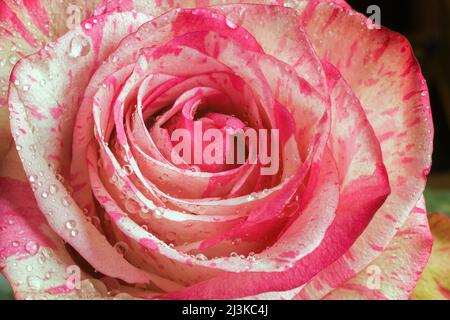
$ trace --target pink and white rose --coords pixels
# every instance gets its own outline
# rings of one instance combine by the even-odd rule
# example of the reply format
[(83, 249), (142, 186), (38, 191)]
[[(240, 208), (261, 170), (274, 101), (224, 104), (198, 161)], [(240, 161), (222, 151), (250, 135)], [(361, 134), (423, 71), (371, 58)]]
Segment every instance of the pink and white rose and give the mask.
[[(422, 195), (431, 163), (433, 130), (427, 87), (408, 41), (400, 35), (385, 28), (369, 28), (366, 18), (341, 1), (288, 1), (252, 0), (245, 4), (230, 0), (170, 0), (75, 1), (23, 0), (23, 5), (9, 0), (0, 2), (0, 79), (6, 89), (0, 99), (1, 124), (0, 211), (0, 265), (18, 298), (279, 299), (408, 299), (429, 258), (432, 242)], [(221, 131), (225, 137), (240, 128), (279, 130), (279, 170), (270, 175), (260, 174), (264, 164), (247, 161), (240, 165), (175, 163), (172, 157), (174, 145), (170, 137), (175, 129), (191, 130), (198, 123)], [(81, 24), (70, 25), (78, 5)], [(225, 145), (215, 150), (224, 158), (227, 152)]]

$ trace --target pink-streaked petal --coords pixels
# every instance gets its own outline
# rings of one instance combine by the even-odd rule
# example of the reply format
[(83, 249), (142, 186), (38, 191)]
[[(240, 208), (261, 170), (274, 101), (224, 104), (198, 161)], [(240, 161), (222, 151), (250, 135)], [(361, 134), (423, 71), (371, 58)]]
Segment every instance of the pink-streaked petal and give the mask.
[[(35, 191), (36, 198), (42, 211), (46, 213), (59, 211), (58, 215), (46, 216), (49, 226), (69, 243), (97, 269), (107, 275), (117, 277), (132, 283), (146, 283), (149, 279), (148, 275), (129, 263), (110, 245), (102, 234), (84, 217), (83, 210), (72, 199), (66, 188), (57, 178), (53, 169), (60, 171), (64, 176), (67, 172), (72, 138), (73, 120), (77, 111), (76, 107), (89, 77), (88, 69), (95, 69), (98, 61), (108, 55), (115, 43), (131, 30), (138, 27), (147, 17), (128, 13), (102, 16), (102, 22), (95, 24), (90, 20), (61, 37), (52, 47), (21, 60), (14, 68), (12, 78), (30, 86), (27, 90), (13, 87), (9, 93), (9, 102), (12, 109), (11, 125), (15, 135), (16, 143), (20, 148), (19, 154), (24, 160), (24, 166), (28, 176), (41, 175), (41, 185)], [(58, 124), (51, 116), (50, 110), (56, 106), (60, 107), (63, 114)], [(72, 52), (74, 41), (81, 41), (83, 38), (83, 46), (88, 47), (90, 51)], [(42, 90), (39, 83), (43, 79), (47, 80), (46, 90)], [(53, 195), (49, 190), (53, 186), (60, 191)], [(67, 228), (67, 222), (76, 227)], [(78, 59), (72, 59), (76, 52)]]
[[(424, 188), (427, 175), (430, 169), (433, 131), (427, 88), (409, 43), (400, 35), (384, 28), (371, 30), (366, 25), (366, 18), (350, 9), (340, 7), (334, 4), (325, 4), (313, 1), (301, 3), (298, 8), (303, 14), (307, 30), (313, 45), (321, 58), (335, 65), (356, 94), (381, 145), (383, 158), (388, 174), (391, 194), (375, 216), (361, 238), (357, 241), (349, 252), (317, 276), (318, 281), (325, 281), (339, 272), (342, 277), (337, 281), (330, 282), (329, 286), (336, 286), (354, 273), (362, 269), (386, 247), (402, 225), (417, 202)], [(335, 16), (332, 23), (327, 25), (327, 30), (321, 30), (330, 17)], [(320, 290), (316, 290), (317, 295), (321, 295)]]
[(73, 1), (69, 3), (47, 0), (28, 0), (21, 2), (10, 0), (5, 0), (0, 2), (0, 103), (0, 139), (2, 142), (0, 145), (0, 160), (5, 156), (12, 141), (8, 117), (7, 100), (7, 93), (9, 85), (13, 85), (22, 86), (19, 82), (14, 83), (9, 81), (11, 70), (18, 60), (25, 56), (36, 52), (42, 47), (46, 45), (67, 31), (67, 21), (69, 21), (69, 15), (75, 12), (68, 10), (69, 5), (77, 9), (76, 16), (80, 21), (90, 15), (95, 7), (101, 1), (90, 1), (87, 3), (81, 0)]
[[(100, 298), (104, 297), (102, 293), (91, 287), (89, 277), (78, 265), (69, 254), (67, 248), (57, 234), (51, 229), (36, 202), (31, 187), (26, 179), (20, 160), (15, 150), (8, 153), (0, 169), (0, 191), (2, 196), (0, 200), (0, 270), (9, 281), (14, 291), (15, 299), (73, 299)], [(79, 280), (80, 286), (76, 286)]]
[(423, 199), (422, 198), (410, 215), (405, 223), (400, 229), (389, 245), (375, 260), (371, 261), (369, 266), (324, 297), (324, 299), (342, 300), (359, 299), (365, 300), (372, 299), (407, 300), (412, 292), (427, 263), (430, 256), (432, 244), (432, 236), (428, 224), (427, 216)]

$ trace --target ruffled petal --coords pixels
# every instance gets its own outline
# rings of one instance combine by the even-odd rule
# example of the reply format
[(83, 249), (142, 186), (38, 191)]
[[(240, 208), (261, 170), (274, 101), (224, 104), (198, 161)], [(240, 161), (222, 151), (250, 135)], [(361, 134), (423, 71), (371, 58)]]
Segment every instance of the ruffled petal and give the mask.
[[(408, 299), (429, 259), (432, 243), (432, 237), (429, 228), (423, 198), (421, 200), (386, 249), (362, 271), (326, 295), (323, 299), (343, 300), (358, 299), (366, 300), (369, 299), (375, 299), (404, 300)], [(303, 299), (307, 293), (305, 290), (302, 294)]]
[[(97, 270), (107, 275), (133, 283), (145, 283), (150, 281), (149, 275), (127, 262), (107, 241), (91, 222), (86, 220), (83, 210), (73, 200), (66, 185), (61, 182), (64, 177), (70, 181), (67, 175), (70, 155), (74, 118), (78, 109), (76, 103), (81, 97), (90, 74), (111, 51), (117, 42), (148, 19), (145, 15), (131, 13), (124, 13), (92, 17), (60, 38), (49, 48), (42, 50), (38, 53), (23, 59), (15, 66), (11, 77), (13, 81), (20, 81), (23, 87), (11, 87), (9, 94), (9, 101), (12, 116), (11, 124), (19, 153), (23, 161), (25, 170), (28, 176), (40, 176), (40, 185), (34, 190), (39, 206), (44, 213), (50, 226)], [(61, 214), (53, 215), (47, 213), (56, 211)], [(47, 81), (42, 86), (42, 80)]]
[(411, 299), (424, 300), (450, 300), (450, 218), (444, 215), (436, 213), (429, 215), (429, 222), (434, 242), (431, 257), (412, 295)]
[[(302, 12), (308, 34), (315, 49), (320, 57), (336, 66), (357, 96), (381, 145), (383, 161), (388, 173), (391, 193), (362, 235), (353, 246), (350, 251), (316, 277), (317, 283), (328, 282), (327, 286), (315, 285), (316, 289), (334, 287), (360, 271), (383, 251), (407, 218), (422, 194), (431, 164), (433, 130), (427, 86), (408, 42), (400, 35), (384, 28), (371, 30), (366, 24), (367, 18), (353, 10), (333, 4), (326, 4), (319, 1), (297, 2), (297, 9)], [(316, 298), (325, 293), (315, 289)]]
[(2, 196), (0, 200), (0, 271), (11, 284), (16, 299), (78, 299), (107, 298), (105, 286), (100, 283), (84, 271), (69, 253), (68, 248), (60, 238), (49, 226), (44, 215), (38, 206), (32, 190), (40, 182), (33, 180), (32, 185), (27, 181), (20, 161), (15, 150), (9, 152), (0, 168), (0, 192)]
[[(25, 0), (22, 2), (10, 0), (5, 0), (0, 3), (0, 118), (0, 139), (2, 142), (0, 145), (0, 161), (5, 156), (12, 141), (11, 131), (9, 125), (7, 105), (7, 95), (9, 84), (9, 78), (13, 67), (19, 59), (30, 54), (37, 52), (39, 49), (63, 34), (70, 28), (75, 26), (80, 23), (83, 19), (91, 15), (96, 5), (101, 2), (97, 0), (88, 2), (81, 0), (72, 1), (69, 3), (61, 1), (41, 0)], [(19, 81), (15, 85), (20, 85)]]

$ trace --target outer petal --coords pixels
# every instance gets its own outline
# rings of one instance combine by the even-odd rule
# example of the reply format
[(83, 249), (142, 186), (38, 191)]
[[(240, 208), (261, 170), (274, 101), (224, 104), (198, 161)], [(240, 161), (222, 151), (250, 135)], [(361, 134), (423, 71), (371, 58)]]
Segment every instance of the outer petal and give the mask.
[(450, 300), (450, 218), (441, 214), (436, 213), (429, 216), (429, 221), (434, 241), (432, 254), (429, 262), (413, 293), (412, 297), (413, 299), (424, 300), (428, 299), (439, 300), (443, 299)]
[(408, 299), (429, 258), (432, 244), (432, 239), (428, 224), (423, 198), (414, 209), (405, 223), (385, 250), (361, 272), (325, 296), (324, 299), (384, 299), (401, 300)]
[[(77, 110), (77, 103), (84, 91), (84, 87), (92, 71), (98, 67), (98, 61), (103, 61), (119, 40), (149, 19), (145, 16), (133, 12), (99, 16), (92, 18), (60, 38), (54, 45), (22, 60), (15, 66), (11, 77), (13, 81), (19, 81), (29, 87), (11, 87), (9, 93), (9, 103), (12, 110), (11, 125), (20, 155), (24, 161), (24, 168), (29, 177), (39, 175), (41, 183), (34, 192), (40, 208), (44, 212), (52, 229), (68, 242), (97, 270), (112, 277), (116, 277), (131, 283), (144, 283), (149, 281), (148, 274), (130, 264), (109, 244), (104, 236), (85, 217), (82, 211), (73, 201), (67, 188), (60, 180), (54, 170), (65, 176), (70, 159), (71, 137), (73, 129), (73, 120)], [(60, 214), (51, 216), (47, 213), (57, 210)], [(46, 80), (46, 84), (42, 88), (41, 79)], [(50, 187), (59, 191), (52, 194)]]
[[(5, 158), (0, 170), (0, 271), (11, 284), (16, 299), (57, 299), (62, 298), (83, 299), (106, 296), (106, 287), (96, 280), (89, 280), (89, 276), (83, 272), (77, 273), (80, 269), (69, 253), (64, 243), (55, 232), (51, 230), (43, 214), (37, 205), (30, 186), (27, 182), (19, 159), (15, 150), (11, 150)], [(80, 287), (70, 285), (76, 285), (79, 279)]]
[(100, 1), (96, 0), (92, 1), (77, 0), (71, 1), (33, 0), (16, 1), (10, 0), (4, 0), (0, 2), (0, 142), (0, 160), (5, 156), (12, 140), (9, 126), (7, 104), (6, 99), (10, 74), (13, 67), (18, 60), (25, 56), (36, 52), (43, 46), (65, 33), (69, 27), (74, 27), (78, 24), (86, 17), (91, 15), (95, 7)]
[(302, 12), (308, 33), (314, 47), (321, 58), (335, 65), (357, 95), (381, 145), (385, 167), (388, 171), (391, 193), (368, 227), (349, 252), (329, 267), (321, 272), (310, 285), (319, 289), (315, 291), (318, 297), (360, 271), (386, 248), (398, 229), (404, 222), (422, 194), (431, 163), (433, 128), (426, 85), (409, 43), (400, 35), (384, 28), (371, 30), (366, 25), (367, 18), (349, 9), (333, 4), (325, 4), (319, 1), (306, 1), (297, 3), (297, 9)]

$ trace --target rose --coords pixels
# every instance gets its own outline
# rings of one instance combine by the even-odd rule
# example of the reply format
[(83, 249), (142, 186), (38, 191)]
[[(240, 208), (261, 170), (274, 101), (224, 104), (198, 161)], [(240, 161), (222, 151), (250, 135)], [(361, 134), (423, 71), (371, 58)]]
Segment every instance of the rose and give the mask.
[[(44, 1), (27, 1), (25, 6), (15, 6), (11, 0), (1, 3), (2, 41), (7, 46), (16, 44), (18, 55), (37, 52), (21, 59), (11, 71), (7, 99), (12, 134), (16, 147), (4, 156), (1, 173), (0, 237), (3, 272), (12, 285), (17, 298), (182, 298), (186, 299), (271, 298), (392, 298), (408, 298), (430, 255), (431, 241), (422, 194), (431, 163), (432, 127), (427, 88), (409, 44), (402, 36), (383, 28), (369, 28), (365, 18), (342, 1), (295, 1), (284, 4), (261, 0), (251, 4), (225, 4), (232, 1), (135, 1), (102, 2), (90, 17), (63, 35), (67, 27)], [(247, 128), (279, 129), (279, 141), (265, 141), (264, 147), (279, 142), (280, 167), (274, 175), (261, 175), (261, 163), (196, 167), (186, 162), (172, 163), (173, 143), (169, 135), (177, 128), (189, 129), (199, 121), (228, 135), (227, 129)], [(223, 158), (229, 150), (224, 147), (216, 149)], [(40, 51), (38, 40), (48, 42)], [(9, 129), (2, 132), (7, 142)], [(61, 6), (56, 13), (67, 12)], [(30, 21), (29, 30), (22, 21)]]

